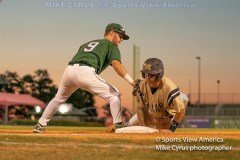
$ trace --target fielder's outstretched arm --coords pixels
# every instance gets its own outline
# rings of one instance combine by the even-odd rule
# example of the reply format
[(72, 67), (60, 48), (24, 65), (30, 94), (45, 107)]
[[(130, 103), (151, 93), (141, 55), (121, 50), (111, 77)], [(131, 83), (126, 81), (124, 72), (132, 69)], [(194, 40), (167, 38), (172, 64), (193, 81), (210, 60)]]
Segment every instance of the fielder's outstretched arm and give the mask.
[(120, 76), (130, 83), (130, 84), (134, 86), (135, 84), (133, 80), (127, 72), (123, 65), (117, 60), (113, 60), (111, 63), (112, 66), (119, 76)]

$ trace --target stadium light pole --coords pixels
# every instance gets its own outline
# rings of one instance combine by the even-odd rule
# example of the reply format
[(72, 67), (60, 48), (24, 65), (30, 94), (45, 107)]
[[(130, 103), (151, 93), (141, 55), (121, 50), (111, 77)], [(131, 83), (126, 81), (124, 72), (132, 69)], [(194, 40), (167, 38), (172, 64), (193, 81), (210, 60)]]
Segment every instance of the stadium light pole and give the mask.
[(201, 57), (199, 56), (195, 58), (198, 60), (198, 104), (197, 102), (198, 107), (200, 107), (201, 101)]
[(217, 80), (217, 91), (218, 101), (218, 105), (220, 105), (220, 80)]

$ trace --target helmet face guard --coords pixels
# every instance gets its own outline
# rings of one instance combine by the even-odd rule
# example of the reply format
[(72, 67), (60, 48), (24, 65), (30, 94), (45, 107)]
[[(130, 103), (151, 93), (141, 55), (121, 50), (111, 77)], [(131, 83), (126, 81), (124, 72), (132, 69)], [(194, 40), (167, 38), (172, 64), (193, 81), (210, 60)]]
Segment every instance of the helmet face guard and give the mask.
[(161, 60), (157, 58), (151, 58), (147, 59), (144, 63), (141, 71), (140, 72), (142, 73), (142, 77), (145, 78), (146, 78), (147, 74), (148, 75), (154, 76), (154, 75), (159, 79), (161, 79), (164, 74), (164, 68), (163, 64)]

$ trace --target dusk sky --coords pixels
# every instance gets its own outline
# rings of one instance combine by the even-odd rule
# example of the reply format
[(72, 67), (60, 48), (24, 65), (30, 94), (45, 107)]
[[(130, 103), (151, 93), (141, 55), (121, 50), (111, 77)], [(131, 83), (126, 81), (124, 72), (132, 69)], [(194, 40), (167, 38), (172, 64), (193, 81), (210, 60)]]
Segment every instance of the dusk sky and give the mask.
[[(21, 77), (25, 74), (31, 74), (38, 69), (47, 69), (57, 86), (59, 82), (64, 69), (70, 60), (76, 53), (80, 45), (91, 40), (103, 38), (104, 31), (107, 24), (113, 22), (120, 23), (126, 30), (131, 39), (123, 42), (119, 46), (122, 57), (122, 63), (132, 76), (133, 52), (133, 46), (134, 44), (140, 47), (140, 65), (148, 58), (153, 57), (161, 58), (165, 66), (166, 76), (170, 78), (184, 92), (189, 94), (191, 85), (191, 93), (197, 93), (197, 85), (198, 65), (197, 56), (201, 56), (202, 84), (202, 93), (217, 93), (217, 80), (219, 79), (221, 83), (221, 93), (239, 93), (240, 89), (240, 69), (239, 65), (240, 55), (240, 12), (239, 8), (240, 4), (240, 0), (211, 0), (151, 1), (108, 1), (104, 0), (82, 1), (78, 0), (74, 1), (21, 0), (2, 0), (0, 3), (0, 74), (7, 70), (16, 71)], [(132, 87), (123, 79), (119, 77), (111, 66), (100, 75), (100, 76), (117, 87), (122, 92), (122, 104), (131, 108), (132, 102), (131, 93)], [(172, 5), (168, 6), (166, 5), (174, 2), (181, 5)], [(79, 6), (74, 6), (72, 2), (76, 2)], [(159, 5), (153, 8), (153, 2)], [(97, 4), (107, 5), (109, 6), (97, 6)], [(60, 5), (55, 2), (64, 2)], [(98, 100), (98, 103), (103, 102)]]

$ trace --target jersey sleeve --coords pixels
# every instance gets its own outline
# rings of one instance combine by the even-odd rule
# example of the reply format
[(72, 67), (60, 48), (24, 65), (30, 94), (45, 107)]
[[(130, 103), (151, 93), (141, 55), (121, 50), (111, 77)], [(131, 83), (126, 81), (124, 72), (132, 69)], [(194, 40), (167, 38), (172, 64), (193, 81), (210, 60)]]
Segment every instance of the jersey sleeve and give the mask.
[(111, 62), (114, 60), (119, 60), (117, 61), (121, 62), (121, 56), (119, 48), (115, 45), (112, 45), (109, 50), (108, 59), (110, 63), (111, 66)]
[(174, 107), (177, 113), (181, 112), (180, 111), (180, 109), (184, 108), (184, 105), (182, 100), (180, 96), (176, 97), (173, 101), (173, 104), (172, 104)]
[(174, 88), (176, 89), (171, 90), (168, 95), (167, 102), (169, 106), (173, 106), (176, 112), (179, 113), (180, 111), (180, 109), (184, 108), (184, 105), (180, 96), (180, 93), (179, 88)]

